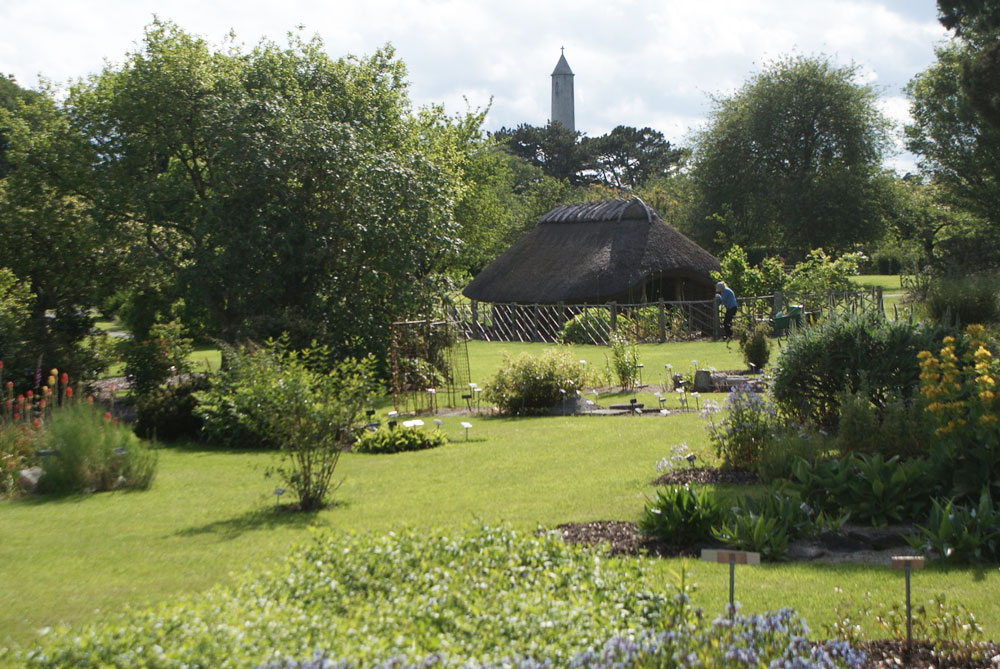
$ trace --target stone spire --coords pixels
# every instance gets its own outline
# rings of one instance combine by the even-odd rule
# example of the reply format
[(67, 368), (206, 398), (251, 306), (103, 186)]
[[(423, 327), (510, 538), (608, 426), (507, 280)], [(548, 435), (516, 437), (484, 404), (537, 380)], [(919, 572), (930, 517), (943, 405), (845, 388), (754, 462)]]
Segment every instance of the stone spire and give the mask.
[(558, 122), (571, 131), (575, 131), (574, 90), (573, 79), (575, 75), (570, 68), (564, 56), (564, 49), (561, 49), (561, 56), (552, 74), (551, 103), (551, 122)]

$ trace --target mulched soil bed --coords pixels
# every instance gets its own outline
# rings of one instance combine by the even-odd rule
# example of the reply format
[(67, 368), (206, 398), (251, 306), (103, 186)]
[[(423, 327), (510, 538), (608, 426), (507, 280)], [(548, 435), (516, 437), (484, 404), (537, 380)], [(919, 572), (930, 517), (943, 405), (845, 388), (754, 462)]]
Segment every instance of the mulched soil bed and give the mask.
[(1000, 667), (1000, 644), (990, 642), (982, 644), (979, 648), (978, 658), (947, 657), (943, 658), (937, 655), (930, 643), (914, 642), (911, 655), (906, 657), (906, 640), (879, 640), (865, 642), (859, 645), (868, 658), (864, 666), (870, 668), (904, 667), (911, 668), (936, 668), (943, 667), (967, 669), (994, 667)]
[(666, 473), (657, 478), (652, 484), (657, 485), (711, 484), (755, 485), (760, 483), (760, 478), (756, 473), (738, 470), (723, 470), (708, 468), (691, 468), (689, 469), (680, 469)]

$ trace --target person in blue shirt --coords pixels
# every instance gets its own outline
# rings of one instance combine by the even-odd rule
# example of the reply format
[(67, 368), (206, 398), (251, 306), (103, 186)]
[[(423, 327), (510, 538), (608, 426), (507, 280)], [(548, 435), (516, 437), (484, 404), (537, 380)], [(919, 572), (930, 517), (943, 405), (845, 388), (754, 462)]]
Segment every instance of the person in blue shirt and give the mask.
[(725, 313), (723, 323), (723, 328), (726, 339), (732, 338), (732, 323), (737, 310), (738, 303), (734, 291), (727, 286), (724, 281), (719, 281), (716, 285), (716, 301), (725, 307)]

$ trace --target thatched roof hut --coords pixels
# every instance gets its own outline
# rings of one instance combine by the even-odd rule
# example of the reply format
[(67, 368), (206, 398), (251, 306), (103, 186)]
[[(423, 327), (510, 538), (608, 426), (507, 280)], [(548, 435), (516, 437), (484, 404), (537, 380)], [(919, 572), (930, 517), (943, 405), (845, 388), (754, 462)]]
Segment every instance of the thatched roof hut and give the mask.
[(659, 215), (637, 197), (561, 206), (543, 215), (534, 229), (483, 270), (462, 292), (467, 298), (490, 303), (553, 304), (561, 302), (569, 304), (618, 302), (629, 303), (659, 300), (710, 300), (714, 293), (714, 282), (709, 274), (720, 267), (717, 259), (661, 219)]

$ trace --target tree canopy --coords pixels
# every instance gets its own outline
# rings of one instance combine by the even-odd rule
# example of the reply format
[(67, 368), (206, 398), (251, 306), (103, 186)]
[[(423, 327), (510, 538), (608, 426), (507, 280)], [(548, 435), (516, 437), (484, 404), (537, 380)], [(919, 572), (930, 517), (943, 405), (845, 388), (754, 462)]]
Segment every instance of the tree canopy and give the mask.
[(881, 236), (883, 176), (881, 161), (889, 141), (889, 123), (876, 107), (876, 92), (868, 85), (859, 83), (857, 66), (836, 66), (823, 57), (791, 57), (770, 64), (733, 95), (716, 101), (707, 127), (696, 139), (692, 176), (698, 192), (699, 239), (720, 248), (736, 243), (748, 248), (771, 248), (795, 255), (817, 247), (839, 250)]
[(246, 52), (231, 44), (217, 49), (168, 22), (156, 21), (148, 27), (142, 45), (119, 66), (113, 66), (73, 88), (67, 107), (73, 123), (94, 147), (91, 166), (96, 205), (125, 241), (139, 246), (137, 276), (150, 276), (165, 295), (184, 298), (189, 311), (205, 321), (207, 331), (227, 341), (267, 338), (288, 331), (295, 346), (317, 339), (344, 353), (383, 352), (390, 321), (424, 309), (428, 276), (446, 266), (459, 247), (453, 206), (462, 193), (462, 169), (481, 122), (481, 114), (453, 120), (436, 108), (413, 111), (408, 98), (405, 68), (388, 45), (368, 58), (329, 59), (318, 37), (307, 41), (291, 35), (287, 48), (265, 41)]

